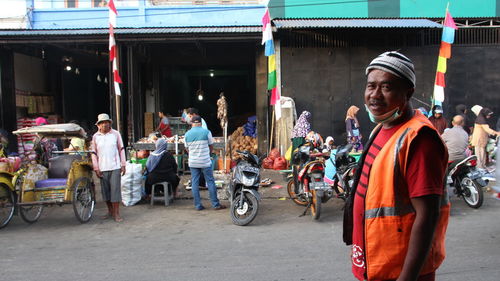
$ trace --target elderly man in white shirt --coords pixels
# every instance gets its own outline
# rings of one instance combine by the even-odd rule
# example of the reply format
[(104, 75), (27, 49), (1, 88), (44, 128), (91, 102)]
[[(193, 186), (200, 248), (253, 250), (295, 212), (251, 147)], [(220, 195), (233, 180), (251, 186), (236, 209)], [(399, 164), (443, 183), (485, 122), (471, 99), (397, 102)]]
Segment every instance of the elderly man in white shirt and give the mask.
[(121, 136), (119, 132), (111, 128), (112, 121), (107, 114), (103, 113), (98, 115), (98, 119), (95, 125), (100, 129), (93, 135), (91, 146), (96, 153), (92, 155), (93, 167), (96, 174), (100, 179), (102, 195), (103, 199), (106, 203), (108, 208), (108, 213), (101, 218), (103, 219), (113, 218), (117, 222), (123, 221), (119, 212), (119, 205), (121, 201), (121, 175), (125, 175), (125, 169), (126, 161), (123, 143)]

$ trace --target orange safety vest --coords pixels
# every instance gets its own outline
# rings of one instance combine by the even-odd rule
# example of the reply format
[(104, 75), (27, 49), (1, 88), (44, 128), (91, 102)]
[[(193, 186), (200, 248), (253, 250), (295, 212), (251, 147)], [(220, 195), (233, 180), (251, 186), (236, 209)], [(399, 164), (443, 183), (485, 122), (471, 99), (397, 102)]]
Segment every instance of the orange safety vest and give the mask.
[[(367, 269), (367, 276), (369, 280), (378, 280), (397, 279), (401, 273), (408, 249), (411, 231), (415, 218), (415, 211), (411, 203), (405, 180), (406, 169), (410, 145), (422, 128), (427, 127), (435, 131), (429, 120), (416, 110), (414, 117), (400, 127), (383, 147), (375, 159), (371, 168), (365, 202), (365, 254)], [(431, 248), (420, 275), (428, 274), (435, 271), (445, 258), (445, 236), (450, 210), (450, 205), (447, 190), (443, 184), (443, 194), (441, 198), (440, 215)], [(435, 167), (444, 169), (446, 167)]]

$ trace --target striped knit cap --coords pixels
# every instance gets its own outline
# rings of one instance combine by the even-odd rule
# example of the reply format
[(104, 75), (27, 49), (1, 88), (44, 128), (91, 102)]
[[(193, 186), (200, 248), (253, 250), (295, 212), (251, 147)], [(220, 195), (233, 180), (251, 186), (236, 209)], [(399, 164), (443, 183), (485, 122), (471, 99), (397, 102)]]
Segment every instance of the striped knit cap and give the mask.
[(408, 80), (414, 88), (416, 83), (416, 79), (413, 62), (407, 57), (396, 51), (390, 51), (382, 54), (377, 57), (370, 63), (366, 69), (366, 76), (372, 69), (378, 69), (383, 71), (388, 72), (396, 76)]

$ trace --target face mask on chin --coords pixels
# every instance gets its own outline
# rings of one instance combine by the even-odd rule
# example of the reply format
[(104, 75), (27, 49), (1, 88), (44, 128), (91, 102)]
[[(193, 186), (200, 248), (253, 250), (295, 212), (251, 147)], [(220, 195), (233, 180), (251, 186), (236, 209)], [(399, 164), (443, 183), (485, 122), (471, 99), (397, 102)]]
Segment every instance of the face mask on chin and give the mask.
[(401, 111), (400, 113), (399, 107), (397, 107), (390, 111), (384, 114), (380, 115), (375, 115), (371, 112), (366, 104), (365, 103), (365, 108), (368, 113), (371, 122), (378, 124), (385, 124), (390, 123), (397, 119), (401, 116)]

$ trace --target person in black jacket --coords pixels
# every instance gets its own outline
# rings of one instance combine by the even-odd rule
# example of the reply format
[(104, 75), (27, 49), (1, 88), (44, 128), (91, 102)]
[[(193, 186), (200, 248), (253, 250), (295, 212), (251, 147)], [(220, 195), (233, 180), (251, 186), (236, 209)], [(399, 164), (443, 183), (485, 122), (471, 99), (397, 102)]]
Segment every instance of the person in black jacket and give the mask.
[(177, 193), (177, 187), (179, 183), (180, 179), (177, 175), (177, 164), (172, 154), (166, 150), (167, 148), (167, 143), (165, 139), (161, 138), (156, 142), (156, 150), (151, 153), (147, 161), (146, 166), (146, 175), (145, 190), (148, 198), (150, 198), (152, 187), (153, 184), (168, 181), (172, 186), (174, 197), (176, 197)]

